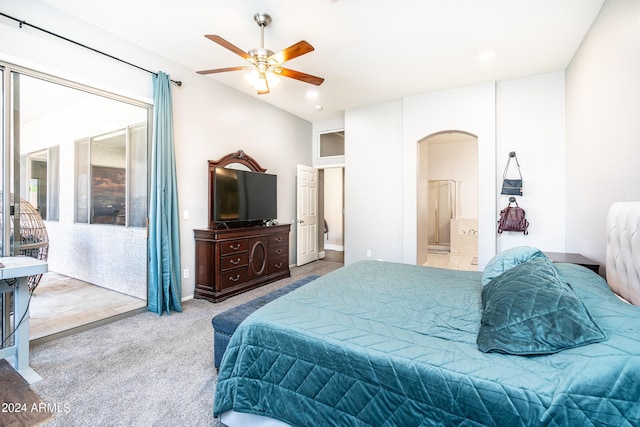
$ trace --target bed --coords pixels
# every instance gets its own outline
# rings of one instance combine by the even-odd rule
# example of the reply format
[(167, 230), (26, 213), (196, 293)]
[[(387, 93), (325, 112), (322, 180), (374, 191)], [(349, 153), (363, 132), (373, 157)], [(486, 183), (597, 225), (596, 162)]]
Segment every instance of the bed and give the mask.
[[(483, 272), (466, 272), (377, 261), (360, 261), (328, 274), (264, 306), (248, 317), (235, 332), (222, 360), (215, 394), (214, 415), (231, 425), (237, 415), (248, 414), (277, 425), (308, 426), (331, 425), (337, 426), (528, 425), (563, 426), (569, 425), (640, 426), (640, 308), (618, 298), (603, 278), (582, 266), (552, 263), (537, 248), (519, 247), (495, 256)], [(237, 425), (247, 425), (242, 417)]]

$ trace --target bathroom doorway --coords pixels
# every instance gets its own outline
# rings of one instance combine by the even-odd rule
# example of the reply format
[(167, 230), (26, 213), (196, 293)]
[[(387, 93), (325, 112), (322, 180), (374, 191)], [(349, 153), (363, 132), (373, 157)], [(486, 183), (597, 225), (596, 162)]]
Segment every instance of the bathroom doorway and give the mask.
[(419, 141), (418, 196), (417, 252), (419, 264), (455, 269), (470, 270), (477, 270), (478, 236), (478, 140), (475, 135), (463, 131), (449, 130), (430, 135)]

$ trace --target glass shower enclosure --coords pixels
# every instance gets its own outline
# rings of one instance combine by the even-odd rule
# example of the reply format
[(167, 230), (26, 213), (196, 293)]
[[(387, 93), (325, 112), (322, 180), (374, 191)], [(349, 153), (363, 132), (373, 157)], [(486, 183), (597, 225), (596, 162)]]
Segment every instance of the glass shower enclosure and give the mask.
[(451, 219), (456, 218), (458, 195), (457, 197), (459, 183), (451, 179), (445, 179), (443, 180), (428, 180), (428, 186), (427, 205), (428, 213), (427, 217), (428, 237), (428, 249), (431, 251), (450, 251), (451, 241)]

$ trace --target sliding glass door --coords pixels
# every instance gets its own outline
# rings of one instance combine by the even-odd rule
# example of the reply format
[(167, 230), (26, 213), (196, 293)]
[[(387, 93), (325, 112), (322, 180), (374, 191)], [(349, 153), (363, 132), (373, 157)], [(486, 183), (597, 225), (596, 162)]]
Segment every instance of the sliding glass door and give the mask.
[(27, 208), (33, 208), (46, 230), (46, 237), (36, 237), (27, 223), (16, 221), (17, 227), (2, 226), (4, 232), (13, 233), (11, 238), (2, 240), (15, 246), (13, 254), (19, 253), (20, 242), (37, 239), (42, 244), (46, 238), (49, 272), (41, 279), (31, 303), (32, 325), (32, 338), (40, 338), (64, 329), (74, 328), (146, 306), (147, 292), (147, 242), (146, 227), (148, 184), (147, 177), (147, 155), (151, 109), (149, 104), (65, 80), (5, 64), (3, 73), (9, 73), (13, 91), (3, 91), (3, 105), (12, 105), (11, 130), (5, 133), (6, 154), (2, 167), (11, 169), (9, 174), (4, 174), (3, 192), (24, 217)]

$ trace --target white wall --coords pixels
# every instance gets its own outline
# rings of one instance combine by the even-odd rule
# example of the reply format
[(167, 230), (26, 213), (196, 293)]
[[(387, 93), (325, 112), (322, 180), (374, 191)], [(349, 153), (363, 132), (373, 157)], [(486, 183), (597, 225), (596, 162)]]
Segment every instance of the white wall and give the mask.
[(455, 130), (468, 132), (478, 137), (478, 262), (480, 269), (495, 253), (495, 210), (496, 202), (495, 187), (496, 183), (495, 172), (495, 85), (491, 83), (478, 85), (409, 97), (404, 100), (403, 134), (404, 194), (403, 231), (403, 261), (409, 263), (415, 263), (417, 255), (417, 208), (417, 157), (419, 141), (428, 136), (442, 131)]
[(566, 166), (567, 251), (580, 253), (604, 264), (606, 240), (606, 214), (612, 202), (640, 200), (640, 47), (640, 2), (633, 0), (607, 0), (568, 68), (566, 73), (567, 133)]
[[(175, 146), (180, 211), (188, 210), (191, 218), (185, 221), (181, 214), (181, 268), (191, 270), (190, 278), (182, 280), (182, 295), (186, 297), (193, 295), (195, 285), (193, 228), (207, 227), (207, 160), (219, 158), (230, 152), (242, 149), (270, 172), (278, 175), (278, 215), (280, 223), (290, 223), (295, 217), (295, 176), (297, 163), (311, 164), (312, 124), (249, 96), (241, 93), (195, 72), (69, 17), (35, 0), (3, 3), (3, 12), (92, 46), (151, 70), (162, 70), (183, 83), (182, 87), (173, 86)], [(4, 20), (0, 24), (0, 40), (12, 40), (0, 45), (0, 60), (15, 63), (149, 102), (152, 97), (152, 80), (150, 74), (43, 34), (28, 27), (20, 28)], [(291, 250), (290, 263), (295, 263), (295, 251)], [(290, 240), (295, 243), (295, 229)]]
[[(508, 248), (524, 245), (534, 246), (546, 251), (561, 252), (565, 250), (566, 225), (565, 220), (565, 134), (564, 73), (558, 72), (514, 80), (499, 82), (497, 86), (497, 168), (498, 184), (501, 188), (503, 172), (511, 150), (516, 152), (523, 178), (523, 196), (516, 196), (517, 203), (523, 208), (530, 223), (528, 236), (521, 233), (504, 233), (497, 236), (497, 252)], [(498, 195), (498, 211), (508, 205), (509, 196)], [(512, 160), (509, 178), (516, 168)]]
[[(408, 97), (401, 101), (360, 108), (347, 111), (345, 123), (346, 138), (345, 215), (345, 261), (349, 263), (366, 257), (366, 251), (371, 248), (373, 257), (415, 264), (417, 256), (417, 177), (419, 141), (432, 134), (448, 130), (466, 131), (478, 136), (478, 261), (480, 270), (498, 250), (524, 244), (537, 246), (544, 250), (561, 251), (565, 246), (564, 181), (564, 94), (563, 73), (553, 73), (521, 79), (477, 85)], [(517, 151), (527, 190), (521, 201), (533, 226), (528, 236), (512, 234), (496, 237), (498, 214), (506, 200), (499, 196), (502, 174), (509, 151)]]
[(402, 216), (404, 211), (403, 188), (402, 121), (402, 100), (349, 110), (345, 114), (345, 263), (348, 264), (358, 260), (367, 258), (367, 251), (371, 251), (371, 258), (402, 262), (403, 230)]

